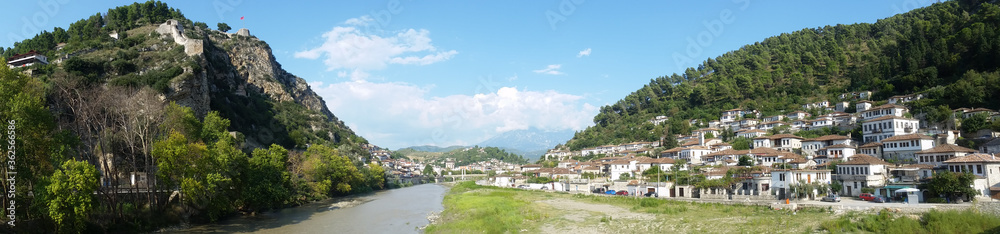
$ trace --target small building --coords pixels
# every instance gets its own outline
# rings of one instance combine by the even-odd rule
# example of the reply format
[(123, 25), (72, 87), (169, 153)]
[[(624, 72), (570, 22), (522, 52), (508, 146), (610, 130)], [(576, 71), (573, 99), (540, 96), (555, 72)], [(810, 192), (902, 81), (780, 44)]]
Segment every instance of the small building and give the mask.
[(41, 54), (40, 54), (33, 50), (32, 50), (27, 53), (14, 55), (13, 57), (7, 59), (7, 65), (11, 68), (21, 67), (25, 67), (33, 65), (37, 63), (45, 64), (49, 64), (47, 57)]
[(877, 189), (884, 186), (889, 174), (888, 168), (890, 164), (882, 160), (869, 155), (859, 154), (854, 156), (851, 160), (836, 165), (837, 174), (835, 178), (844, 186), (841, 194), (849, 196), (858, 196), (861, 192), (861, 188), (869, 187)]

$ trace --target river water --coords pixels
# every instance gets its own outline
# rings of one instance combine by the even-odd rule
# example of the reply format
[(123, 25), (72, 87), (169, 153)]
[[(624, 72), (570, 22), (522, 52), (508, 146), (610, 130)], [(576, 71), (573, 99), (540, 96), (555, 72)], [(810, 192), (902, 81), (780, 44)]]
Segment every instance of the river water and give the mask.
[(314, 203), (262, 214), (252, 217), (248, 216), (228, 219), (211, 224), (195, 226), (178, 230), (172, 230), (167, 233), (280, 233), (284, 234), (295, 233), (421, 233), (420, 227), (426, 226), (429, 222), (427, 216), (433, 212), (443, 211), (442, 201), (447, 188), (436, 184), (424, 184), (411, 187), (382, 191), (367, 195), (336, 199), (331, 201)]

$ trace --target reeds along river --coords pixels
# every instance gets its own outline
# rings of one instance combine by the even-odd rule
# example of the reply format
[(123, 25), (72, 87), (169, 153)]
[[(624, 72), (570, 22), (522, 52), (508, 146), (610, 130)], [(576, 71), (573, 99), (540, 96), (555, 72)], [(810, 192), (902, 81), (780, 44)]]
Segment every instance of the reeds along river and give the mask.
[(422, 227), (429, 223), (427, 216), (433, 212), (443, 211), (442, 200), (447, 191), (446, 187), (435, 184), (424, 184), (411, 187), (382, 191), (372, 194), (338, 199), (270, 212), (251, 217), (237, 217), (211, 224), (195, 226), (167, 231), (169, 233), (280, 233), (284, 234), (291, 233), (419, 233)]

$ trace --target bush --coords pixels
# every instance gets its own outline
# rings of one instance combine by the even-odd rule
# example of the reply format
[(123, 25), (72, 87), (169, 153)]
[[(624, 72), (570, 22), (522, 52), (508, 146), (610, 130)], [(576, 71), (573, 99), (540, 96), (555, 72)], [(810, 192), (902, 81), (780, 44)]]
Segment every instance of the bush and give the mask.
[(935, 198), (928, 198), (926, 199), (926, 203), (947, 203), (947, 200), (943, 198), (937, 197), (933, 197)]

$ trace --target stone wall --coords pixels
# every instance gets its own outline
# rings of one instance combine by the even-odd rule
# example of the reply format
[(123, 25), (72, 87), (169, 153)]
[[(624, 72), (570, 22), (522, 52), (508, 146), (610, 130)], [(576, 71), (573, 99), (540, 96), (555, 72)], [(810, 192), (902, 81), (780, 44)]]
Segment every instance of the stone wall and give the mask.
[(974, 203), (974, 207), (979, 211), (986, 214), (989, 214), (1000, 217), (1000, 202), (994, 201), (977, 201)]

